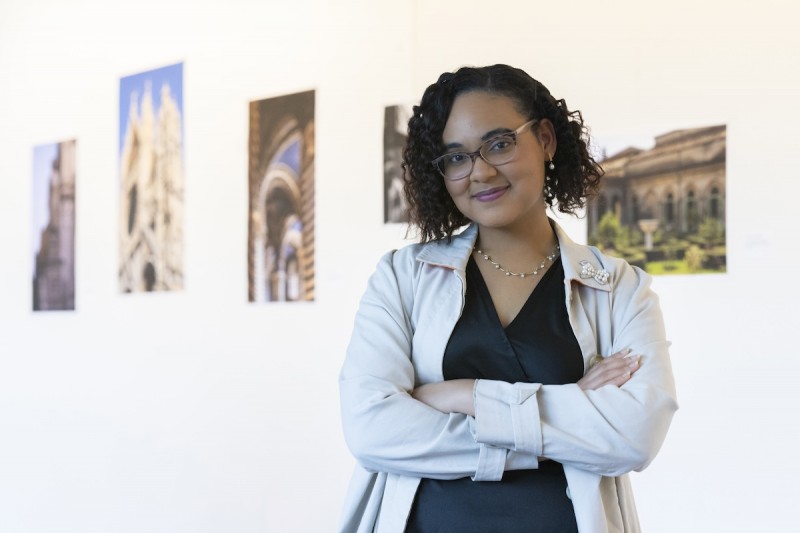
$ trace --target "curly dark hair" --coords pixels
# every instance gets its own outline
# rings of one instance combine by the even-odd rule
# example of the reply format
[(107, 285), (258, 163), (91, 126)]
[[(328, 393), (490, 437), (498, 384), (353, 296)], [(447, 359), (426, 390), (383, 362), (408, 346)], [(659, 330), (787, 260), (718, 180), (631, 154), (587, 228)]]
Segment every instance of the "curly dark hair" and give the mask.
[(405, 193), (409, 205), (411, 222), (419, 228), (421, 243), (452, 236), (455, 230), (471, 222), (456, 207), (446, 188), (443, 178), (432, 164), (432, 160), (444, 153), (443, 132), (455, 99), (458, 95), (473, 91), (483, 91), (508, 97), (514, 101), (521, 114), (531, 119), (549, 119), (553, 124), (557, 141), (557, 151), (553, 158), (555, 170), (547, 169), (544, 193), (545, 202), (552, 208), (555, 202), (559, 211), (572, 214), (597, 192), (603, 172), (601, 167), (588, 152), (589, 136), (580, 111), (569, 111), (564, 99), (556, 100), (546, 87), (522, 70), (505, 65), (499, 64), (480, 68), (462, 67), (453, 73), (447, 72), (425, 90), (419, 105), (413, 107), (413, 114), (408, 124), (408, 138), (403, 154)]

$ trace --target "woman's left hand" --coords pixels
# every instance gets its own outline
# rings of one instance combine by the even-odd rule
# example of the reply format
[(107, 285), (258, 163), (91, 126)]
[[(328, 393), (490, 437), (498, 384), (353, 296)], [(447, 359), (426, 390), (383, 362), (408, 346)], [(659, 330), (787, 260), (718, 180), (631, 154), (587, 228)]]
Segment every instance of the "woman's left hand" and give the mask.
[(611, 385), (620, 387), (626, 383), (639, 368), (641, 356), (631, 356), (631, 349), (625, 349), (610, 356), (602, 359), (594, 365), (588, 371), (577, 383), (582, 390), (596, 390), (607, 385)]
[(471, 416), (475, 415), (473, 392), (475, 380), (471, 379), (457, 379), (422, 385), (412, 391), (412, 397), (444, 413), (461, 413)]

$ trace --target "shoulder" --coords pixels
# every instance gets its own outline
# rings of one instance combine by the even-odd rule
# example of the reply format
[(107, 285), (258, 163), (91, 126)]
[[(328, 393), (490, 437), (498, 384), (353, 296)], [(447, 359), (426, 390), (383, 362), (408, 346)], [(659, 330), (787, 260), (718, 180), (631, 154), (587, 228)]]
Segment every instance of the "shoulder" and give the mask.
[(418, 269), (416, 257), (425, 245), (416, 243), (408, 245), (397, 249), (393, 249), (385, 252), (378, 262), (373, 278), (385, 278), (389, 277), (398, 282), (404, 279), (410, 278), (414, 276), (414, 272)]
[(415, 275), (422, 271), (426, 265), (434, 267), (443, 267), (450, 270), (464, 270), (473, 248), (477, 234), (477, 228), (470, 226), (450, 239), (442, 239), (425, 243), (415, 243), (386, 253), (380, 261), (393, 268), (398, 275)]
[(597, 248), (593, 246), (586, 246), (595, 256), (605, 269), (611, 273), (616, 274), (615, 278), (619, 281), (621, 280), (627, 283), (635, 281), (638, 282), (652, 279), (651, 275), (647, 273), (639, 267), (631, 265), (624, 259), (606, 254), (601, 251)]
[(375, 272), (370, 279), (369, 287), (371, 291), (382, 293), (386, 296), (393, 294), (400, 298), (407, 309), (413, 308), (417, 299), (422, 295), (439, 296), (442, 290), (448, 291), (452, 290), (452, 284), (458, 283), (459, 276), (454, 276), (453, 273), (464, 272), (474, 244), (474, 232), (466, 231), (448, 240), (433, 241), (426, 243), (414, 243), (385, 253), (379, 262)]
[[(593, 247), (586, 247), (591, 249), (597, 260), (609, 274), (608, 278), (610, 302), (613, 316), (618, 320), (625, 322), (632, 321), (635, 317), (654, 312), (660, 324), (662, 322), (659, 297), (652, 289), (653, 276), (638, 267), (631, 265), (625, 260), (605, 254)], [(664, 329), (662, 324), (659, 328)]]
[(631, 265), (623, 259), (606, 254), (594, 246), (575, 243), (556, 223), (555, 228), (559, 240), (566, 277), (579, 283), (584, 286), (609, 292), (616, 292), (620, 290), (629, 290), (642, 285), (649, 285), (651, 277), (641, 269)]
[(623, 259), (603, 253), (596, 246), (580, 245), (566, 239), (560, 242), (565, 276), (583, 286), (604, 291), (617, 293), (621, 291), (634, 290), (639, 287), (645, 287), (650, 285), (652, 277), (640, 268), (632, 265)]
[(625, 260), (621, 258), (612, 256), (604, 253), (594, 246), (586, 246), (597, 259), (598, 263), (609, 273), (609, 282), (614, 292), (618, 292), (633, 291), (642, 288), (649, 287), (652, 282), (652, 276), (640, 268), (630, 264)]

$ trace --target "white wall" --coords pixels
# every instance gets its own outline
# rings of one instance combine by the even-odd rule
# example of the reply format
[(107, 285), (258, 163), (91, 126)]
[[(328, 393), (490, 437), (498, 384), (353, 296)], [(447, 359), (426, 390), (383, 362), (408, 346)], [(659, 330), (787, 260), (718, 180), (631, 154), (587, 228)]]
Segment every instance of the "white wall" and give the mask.
[[(791, 338), (800, 325), (798, 309), (796, 200), (800, 181), (795, 165), (800, 117), (800, 39), (791, 27), (798, 15), (791, 3), (768, 0), (738, 8), (727, 3), (677, 0), (653, 8), (642, 2), (405, 2), (298, 0), (287, 2), (142, 0), (134, 4), (99, 0), (4, 0), (0, 6), (0, 429), (0, 532), (240, 532), (333, 530), (352, 464), (339, 428), (336, 378), (360, 293), (381, 252), (402, 244), (403, 227), (382, 225), (382, 106), (417, 99), (440, 72), (465, 64), (503, 62), (521, 66), (581, 110), (597, 136), (606, 138), (721, 123), (728, 124), (728, 275), (658, 278), (682, 405), (660, 457), (634, 481), (644, 531), (779, 531), (792, 525), (796, 490), (783, 481), (800, 475), (796, 453), (800, 365)], [(186, 289), (178, 294), (117, 295), (117, 106), (119, 77), (185, 61), (186, 201)], [(259, 306), (246, 304), (247, 102), (312, 88), (317, 90), (317, 302)], [(77, 312), (31, 313), (30, 181), (33, 145), (77, 138)], [(583, 222), (566, 225), (580, 239)]]

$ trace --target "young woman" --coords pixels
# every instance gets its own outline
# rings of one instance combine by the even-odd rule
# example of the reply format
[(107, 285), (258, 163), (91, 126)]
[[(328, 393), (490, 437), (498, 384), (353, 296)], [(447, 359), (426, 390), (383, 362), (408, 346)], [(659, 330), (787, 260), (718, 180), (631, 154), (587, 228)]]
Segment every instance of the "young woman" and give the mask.
[(371, 279), (360, 306), (340, 379), (343, 425), (347, 443), (358, 461), (340, 530), (364, 532), (638, 532), (638, 522), (627, 473), (647, 466), (660, 448), (677, 405), (661, 312), (647, 273), (589, 247), (575, 244), (546, 213), (547, 205), (572, 214), (597, 188), (603, 171), (589, 154), (583, 118), (522, 70), (499, 65), (444, 73), (425, 92), (410, 121), (404, 158), (407, 198), (422, 242), (384, 255)]

